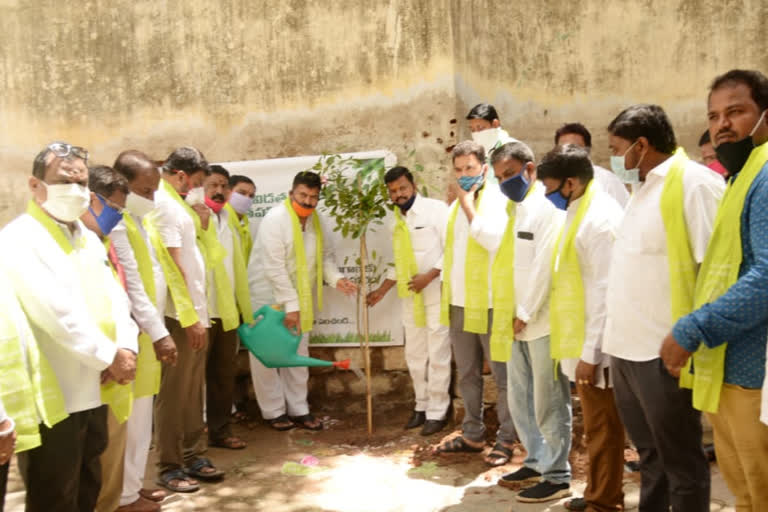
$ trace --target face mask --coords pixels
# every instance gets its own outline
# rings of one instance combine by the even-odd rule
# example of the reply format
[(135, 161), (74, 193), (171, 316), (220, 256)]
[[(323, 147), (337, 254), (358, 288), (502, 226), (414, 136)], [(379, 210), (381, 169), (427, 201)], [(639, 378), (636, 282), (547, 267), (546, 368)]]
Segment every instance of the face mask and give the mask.
[(228, 202), (237, 213), (241, 215), (245, 215), (250, 209), (253, 203), (253, 199), (247, 196), (237, 192), (233, 192), (230, 197)]
[(130, 191), (126, 199), (126, 209), (133, 214), (140, 218), (146, 216), (155, 208), (155, 204), (154, 200), (151, 200)]
[(122, 220), (123, 214), (107, 204), (105, 200), (100, 196), (96, 196), (101, 203), (103, 207), (101, 214), (97, 216), (92, 208), (88, 208), (90, 212), (94, 217), (101, 231), (103, 236), (107, 236), (120, 221)]
[(738, 173), (746, 163), (751, 153), (755, 146), (752, 136), (763, 121), (766, 111), (763, 111), (758, 121), (753, 128), (748, 136), (736, 142), (724, 142), (714, 148), (719, 162), (728, 170), (731, 175)]
[(729, 175), (728, 171), (718, 160), (715, 160), (706, 166), (711, 169), (720, 175), (725, 177)]
[(55, 218), (63, 222), (72, 222), (78, 219), (88, 208), (90, 201), (90, 194), (87, 188), (77, 183), (49, 185), (42, 181), (40, 182), (47, 188), (47, 200), (40, 206)]
[(413, 194), (410, 199), (408, 199), (405, 203), (401, 204), (397, 204), (397, 205), (403, 213), (407, 212), (413, 205), (415, 203), (416, 195), (417, 194)]
[(567, 197), (562, 194), (562, 188), (565, 184), (565, 180), (556, 191), (546, 194), (546, 198), (550, 200), (554, 204), (557, 209), (566, 210), (571, 197)]
[(523, 170), (519, 174), (500, 183), (501, 192), (511, 200), (518, 203), (523, 201), (529, 188), (530, 182), (525, 178)]
[(205, 195), (204, 200), (205, 205), (209, 207), (214, 213), (218, 214), (223, 208), (225, 204), (226, 203), (220, 203), (213, 200), (206, 196)]
[(476, 184), (478, 185), (478, 188), (483, 184), (484, 180), (484, 172), (476, 176), (461, 176), (458, 180), (458, 184), (463, 190), (468, 191)]
[(483, 146), (487, 156), (499, 140), (500, 127), (484, 129), (483, 131), (472, 132), (472, 140)]
[(305, 218), (310, 216), (313, 212), (315, 208), (308, 208), (301, 205), (294, 200), (291, 200), (291, 204), (294, 210), (299, 217)]
[(629, 151), (638, 141), (635, 141), (622, 156), (611, 156), (611, 168), (616, 175), (623, 183), (630, 184), (636, 184), (640, 183), (639, 174), (639, 165), (642, 160), (644, 155), (639, 160), (636, 167), (631, 169), (626, 169), (625, 164), (625, 159), (626, 155)]

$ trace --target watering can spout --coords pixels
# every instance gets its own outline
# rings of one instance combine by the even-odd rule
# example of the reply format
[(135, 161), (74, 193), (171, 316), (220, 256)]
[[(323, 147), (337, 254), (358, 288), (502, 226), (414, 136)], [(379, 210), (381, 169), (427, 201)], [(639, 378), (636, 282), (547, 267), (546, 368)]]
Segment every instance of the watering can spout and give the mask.
[(285, 315), (284, 311), (277, 311), (266, 304), (253, 314), (254, 324), (242, 324), (238, 329), (240, 340), (257, 359), (268, 368), (315, 366), (340, 366), (332, 362), (299, 355), (296, 353), (302, 336), (293, 333), (283, 325)]

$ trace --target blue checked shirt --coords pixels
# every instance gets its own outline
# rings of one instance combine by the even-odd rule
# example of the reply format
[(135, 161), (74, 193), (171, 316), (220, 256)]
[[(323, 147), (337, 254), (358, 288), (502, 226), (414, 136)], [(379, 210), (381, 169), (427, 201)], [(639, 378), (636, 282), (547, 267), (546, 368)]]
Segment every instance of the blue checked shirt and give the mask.
[(768, 334), (768, 164), (766, 164), (754, 180), (747, 194), (741, 217), (741, 237), (743, 257), (737, 282), (728, 289), (724, 295), (679, 320), (673, 328), (673, 334), (678, 343), (688, 351), (694, 352), (702, 342), (711, 349), (727, 342), (724, 382), (750, 388), (760, 388), (763, 383), (766, 367), (766, 341)]

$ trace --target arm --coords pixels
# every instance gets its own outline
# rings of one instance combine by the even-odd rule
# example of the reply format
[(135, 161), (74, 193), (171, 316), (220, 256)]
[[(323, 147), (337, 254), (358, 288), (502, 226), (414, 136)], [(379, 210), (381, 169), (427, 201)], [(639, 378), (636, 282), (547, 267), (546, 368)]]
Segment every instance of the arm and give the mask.
[(163, 321), (163, 314), (157, 310), (152, 300), (147, 294), (138, 268), (138, 264), (128, 238), (123, 224), (121, 223), (109, 234), (113, 243), (119, 260), (124, 270), (126, 278), (126, 289), (131, 305), (131, 313), (141, 330), (149, 335), (152, 341), (155, 342), (169, 335)]
[(520, 297), (516, 298), (517, 304), (516, 308), (517, 318), (526, 324), (537, 314), (548, 298), (551, 280), (551, 260), (557, 236), (564, 221), (564, 217), (560, 211), (547, 205), (546, 207), (538, 206), (546, 209), (539, 214), (534, 227), (534, 256), (532, 262), (527, 267), (527, 279), (524, 287), (516, 285), (516, 290), (522, 290)]
[(299, 301), (297, 291), (293, 284), (289, 271), (287, 258), (294, 256), (286, 253), (290, 249), (282, 237), (286, 236), (292, 236), (290, 226), (282, 222), (282, 218), (278, 216), (266, 216), (262, 222), (259, 229), (258, 237), (261, 250), (262, 266), (264, 274), (272, 290), (275, 302), (280, 304), (284, 304), (286, 313), (299, 311)]
[(742, 214), (742, 220), (748, 223), (748, 235), (754, 258), (754, 264), (720, 297), (679, 320), (673, 328), (673, 335), (678, 344), (689, 352), (695, 351), (701, 342), (712, 348), (727, 342), (737, 343), (744, 338), (744, 334), (768, 321), (768, 244), (764, 235), (768, 229), (768, 181), (762, 173), (755, 180), (745, 202), (745, 210)]
[(612, 249), (615, 238), (613, 230), (608, 226), (597, 227), (595, 232), (589, 238), (584, 241), (583, 248), (577, 236), (576, 242), (581, 261), (585, 263), (581, 265), (585, 296), (585, 336), (581, 360), (592, 365), (598, 365), (602, 360), (602, 338), (606, 317), (606, 294)]
[(14, 452), (15, 434), (15, 424), (12, 419), (8, 417), (0, 399), (0, 465), (7, 464)]
[[(470, 229), (469, 234), (478, 243), (491, 253), (499, 249), (506, 227), (508, 217), (506, 210), (507, 199), (500, 192), (483, 199), (489, 202), (481, 208), (481, 212), (475, 214), (473, 219), (470, 223)], [(491, 194), (491, 189), (486, 193)]]

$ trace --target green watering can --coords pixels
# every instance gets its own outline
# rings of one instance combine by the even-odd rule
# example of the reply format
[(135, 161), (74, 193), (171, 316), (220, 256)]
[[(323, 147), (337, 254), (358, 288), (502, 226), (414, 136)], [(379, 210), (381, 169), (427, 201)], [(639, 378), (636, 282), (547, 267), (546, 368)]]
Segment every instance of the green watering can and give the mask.
[(254, 324), (242, 324), (238, 329), (240, 340), (257, 359), (268, 368), (323, 366), (332, 366), (343, 369), (350, 369), (350, 359), (334, 362), (298, 355), (297, 351), (302, 335), (296, 335), (284, 326), (285, 313), (274, 309), (266, 304), (253, 314)]

